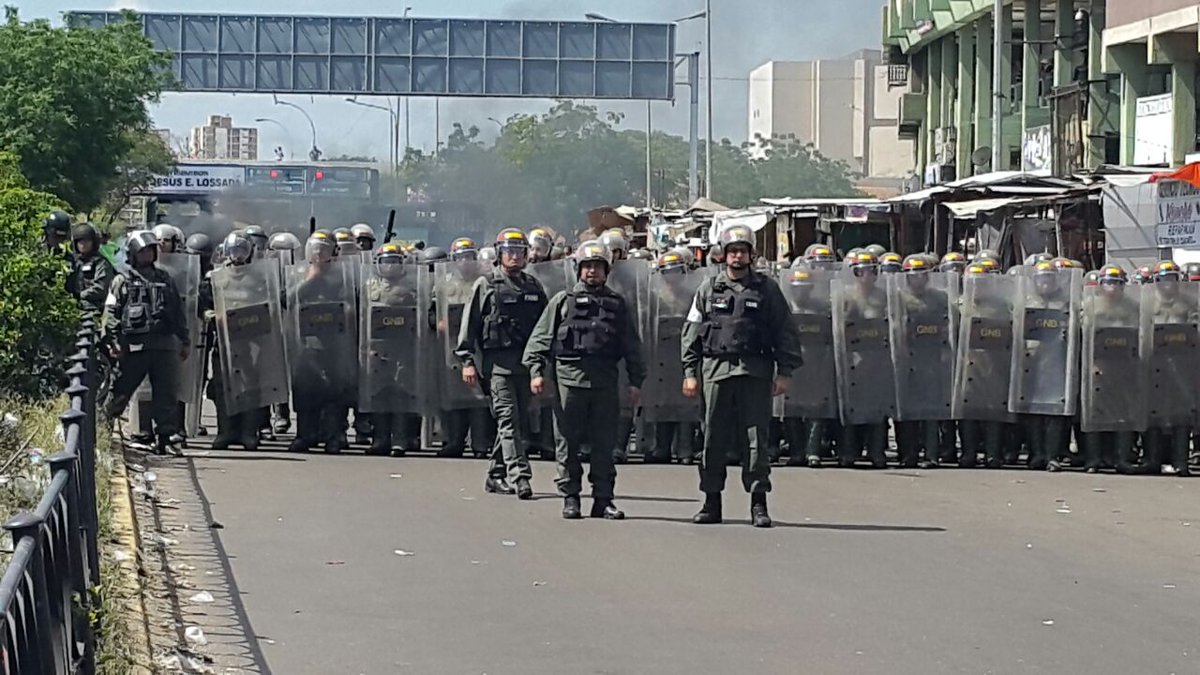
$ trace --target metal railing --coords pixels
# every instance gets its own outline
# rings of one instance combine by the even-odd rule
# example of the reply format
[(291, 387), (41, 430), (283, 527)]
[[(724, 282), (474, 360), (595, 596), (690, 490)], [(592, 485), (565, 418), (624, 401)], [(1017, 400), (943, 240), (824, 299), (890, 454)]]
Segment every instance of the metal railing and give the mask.
[(66, 675), (95, 673), (95, 637), (92, 630), (90, 590), (99, 582), (98, 519), (95, 478), (96, 454), (95, 346), (97, 341), (96, 322), (91, 317), (83, 321), (67, 373), (69, 408), (60, 417), (64, 440), (64, 449), (48, 458), (51, 480), (35, 510), (21, 513), (2, 524), (11, 534), (15, 551), (0, 581), (0, 664), (5, 674)]

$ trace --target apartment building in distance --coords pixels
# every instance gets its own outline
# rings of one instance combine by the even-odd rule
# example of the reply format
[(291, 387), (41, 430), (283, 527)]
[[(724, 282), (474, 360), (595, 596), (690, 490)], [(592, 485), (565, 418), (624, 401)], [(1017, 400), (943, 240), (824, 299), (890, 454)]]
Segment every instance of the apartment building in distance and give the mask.
[(869, 178), (902, 178), (911, 171), (912, 141), (899, 137), (897, 113), (902, 89), (888, 87), (887, 70), (879, 50), (863, 50), (841, 59), (806, 61), (771, 61), (751, 71), (749, 86), (749, 142), (754, 145), (759, 139), (793, 136), (802, 143), (810, 143), (825, 156), (847, 162), (851, 168)]
[(251, 127), (234, 127), (231, 116), (211, 115), (206, 125), (194, 127), (191, 132), (190, 155), (196, 159), (225, 159), (258, 160), (258, 129)]

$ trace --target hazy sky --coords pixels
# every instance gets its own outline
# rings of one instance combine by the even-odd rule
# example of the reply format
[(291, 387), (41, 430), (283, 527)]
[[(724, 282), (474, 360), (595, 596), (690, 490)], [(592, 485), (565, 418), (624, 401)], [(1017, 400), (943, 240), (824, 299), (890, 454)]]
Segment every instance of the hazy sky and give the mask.
[[(747, 139), (747, 75), (754, 68), (769, 60), (799, 60), (840, 57), (862, 48), (879, 48), (882, 0), (713, 0), (715, 135), (741, 142)], [(64, 11), (130, 8), (146, 11), (381, 16), (400, 16), (408, 5), (412, 16), (581, 20), (585, 12), (597, 12), (618, 20), (668, 22), (703, 9), (704, 0), (359, 0), (351, 4), (307, 0), (209, 0), (203, 3), (179, 0), (15, 0), (23, 18), (46, 17), (58, 20)], [(309, 145), (310, 133), (299, 111), (273, 105), (268, 95), (166, 94), (153, 111), (156, 123), (184, 136), (210, 114), (232, 114), (235, 124), (253, 124), (254, 117), (276, 117), (287, 130), (270, 124), (260, 126), (260, 153), (269, 154), (270, 148), (281, 144), (300, 158)], [(337, 97), (290, 96), (285, 98), (304, 107), (316, 121), (320, 145), (327, 156), (371, 154), (387, 160), (388, 113), (355, 106)], [(504, 119), (513, 113), (546, 111), (551, 101), (498, 99), (481, 100), (441, 98), (442, 138), (454, 120), (477, 125), (486, 134), (497, 127), (486, 118)], [(432, 148), (435, 136), (434, 99), (411, 99), (411, 137), (413, 146)], [(685, 136), (687, 129), (687, 89), (676, 88), (677, 103), (653, 102), (654, 126)], [(690, 21), (679, 25), (676, 48), (682, 52), (702, 49), (703, 21)], [(626, 125), (645, 127), (645, 103), (618, 104), (607, 106), (626, 113)], [(686, 78), (685, 68), (679, 68), (678, 78)]]

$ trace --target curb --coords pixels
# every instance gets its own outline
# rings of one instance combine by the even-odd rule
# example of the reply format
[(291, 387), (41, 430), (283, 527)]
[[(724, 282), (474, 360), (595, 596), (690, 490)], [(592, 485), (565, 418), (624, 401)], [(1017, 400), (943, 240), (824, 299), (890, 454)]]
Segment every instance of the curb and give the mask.
[(110, 450), (113, 464), (109, 487), (112, 498), (112, 525), (116, 548), (125, 552), (128, 556), (125, 560), (114, 563), (120, 574), (116, 584), (121, 594), (122, 620), (128, 632), (134, 638), (130, 651), (134, 663), (129, 671), (130, 675), (152, 675), (151, 639), (147, 614), (145, 610), (143, 591), (139, 578), (142, 569), (141, 550), (131, 492), (125, 463), (123, 444), (115, 437)]

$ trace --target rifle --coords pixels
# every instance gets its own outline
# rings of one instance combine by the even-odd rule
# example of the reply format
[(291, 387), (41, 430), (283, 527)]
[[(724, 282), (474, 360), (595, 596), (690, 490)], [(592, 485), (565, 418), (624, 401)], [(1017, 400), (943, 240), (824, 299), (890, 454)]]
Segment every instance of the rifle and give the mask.
[(316, 223), (316, 216), (310, 216), (309, 223), (309, 235), (311, 236), (315, 231), (317, 226)]
[(389, 213), (385, 237), (384, 243), (390, 243), (390, 242), (394, 236), (394, 228), (396, 212), (396, 209), (391, 209)]

